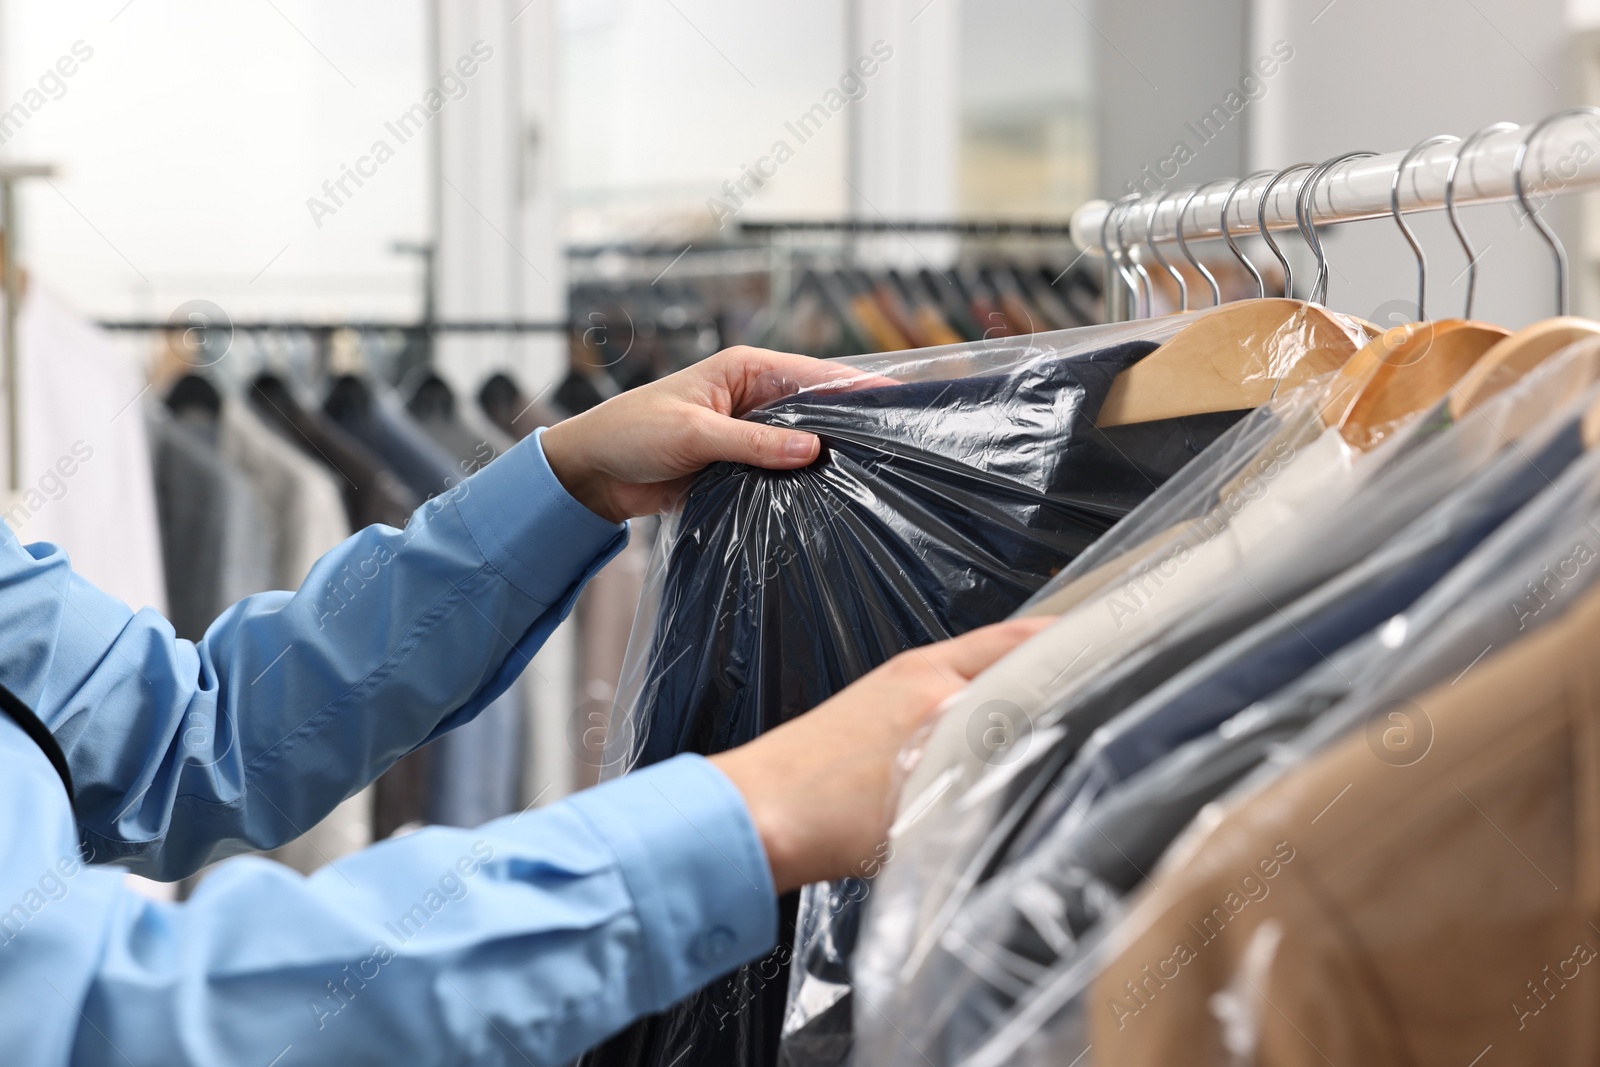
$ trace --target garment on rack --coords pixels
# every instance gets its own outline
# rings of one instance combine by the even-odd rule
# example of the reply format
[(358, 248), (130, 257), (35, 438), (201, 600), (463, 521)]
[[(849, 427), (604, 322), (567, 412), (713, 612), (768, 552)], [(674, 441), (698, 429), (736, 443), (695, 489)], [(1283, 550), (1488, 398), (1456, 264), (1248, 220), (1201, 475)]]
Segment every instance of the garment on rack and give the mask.
[(206, 428), (183, 422), (152, 406), (146, 413), (167, 580), (167, 617), (178, 636), (196, 641), (224, 610), (244, 597), (272, 588), (271, 543), (264, 535), (268, 521), (247, 478), (219, 457), (214, 431), (208, 440)]
[[(1179, 567), (1144, 570), (1151, 583), (1097, 588), (1119, 593), (1137, 611), (1103, 613), (1101, 628), (1072, 623), (1085, 605), (1097, 609), (1104, 603), (1088, 596), (1063, 621), (1000, 662), (957, 698), (926, 748), (917, 772), (927, 781), (944, 767), (976, 767), (920, 820), (918, 833), (897, 832), (896, 853), (906, 857), (879, 885), (866, 974), (887, 1024), (865, 1022), (873, 1063), (920, 1059), (924, 1051), (895, 1030), (913, 1025), (926, 1034), (930, 990), (949, 986), (950, 961), (937, 946), (959, 913), (965, 896), (1050, 827), (1080, 815), (1094, 788), (1116, 779), (1118, 760), (1107, 761), (1105, 724), (1124, 714), (1123, 726), (1147, 721), (1137, 703), (1166, 679), (1172, 683), (1147, 701), (1169, 703), (1176, 733), (1128, 733), (1114, 750), (1129, 770), (1176, 743), (1215, 724), (1363, 629), (1416, 593), (1543, 483), (1544, 470), (1528, 466), (1539, 447), (1508, 457), (1497, 474), (1491, 461), (1520, 430), (1594, 380), (1593, 362), (1557, 362), (1445, 433), (1426, 413), (1412, 421), (1420, 445), (1402, 435), (1362, 461), (1371, 478), (1348, 495), (1327, 481), (1331, 467), (1312, 479), (1324, 492), (1288, 496), (1276, 536), (1243, 554), (1221, 582), (1195, 587), (1186, 576), (1202, 558), (1198, 553), (1171, 555)], [(1043, 751), (985, 766), (947, 733), (940, 748), (940, 731), (983, 701), (1011, 697), (1032, 709), (1033, 740)], [(1217, 675), (1201, 657), (1265, 618), (1245, 641), (1261, 639), (1268, 659), (1247, 660), (1233, 675)], [(1395, 557), (1380, 565), (1365, 557), (1410, 523), (1417, 524), (1410, 545), (1402, 536)], [(1353, 566), (1351, 586), (1294, 607), (1296, 599)], [(992, 961), (975, 973), (999, 990), (1028, 986)], [(1577, 448), (1573, 439), (1548, 440), (1547, 468), (1557, 472)], [(1052, 664), (1088, 665), (1054, 673), (1069, 683), (1053, 698), (1029, 678), (1047, 676)], [(1261, 499), (1271, 500), (1297, 466), (1286, 466)], [(1139, 641), (1115, 641), (1128, 622), (1145, 628)], [(1231, 468), (1201, 459), (1194, 468), (1224, 476)], [(1015, 970), (1036, 970), (1043, 965), (1016, 954)], [(960, 1042), (983, 1031), (962, 1019)], [(1156, 529), (1175, 513), (1160, 501)], [(959, 1012), (961, 993), (952, 993), (943, 1011)], [(1453, 515), (1449, 496), (1466, 479)], [(1139, 749), (1140, 737), (1157, 745), (1155, 752)], [(1469, 483), (1488, 464), (1476, 493)], [(1230, 664), (1226, 647), (1211, 662)], [(1089, 756), (1079, 750), (1096, 729)], [(1223, 541), (1213, 533), (1204, 547)]]
[[(1139, 880), (1195, 811), (1312, 723), (1309, 735), (1342, 736), (1369, 719), (1353, 711), (1323, 714), (1346, 696), (1350, 679), (1372, 675), (1374, 655), (1390, 640), (1359, 639), (1337, 654), (1341, 626), (1359, 627), (1351, 608), (1382, 614), (1364, 599), (1388, 582), (1387, 594), (1415, 595), (1419, 567), (1430, 579), (1518, 503), (1544, 487), (1579, 452), (1575, 419), (1593, 403), (1594, 362), (1591, 354), (1568, 350), (1449, 429), (1418, 444), (1389, 451), (1390, 465), (1340, 511), (1387, 522), (1423, 501), (1420, 517), (1374, 554), (1346, 558), (1333, 580), (1299, 601), (1287, 597), (1252, 628), (1247, 616), (1221, 633), (1244, 632), (1199, 659), (1136, 658), (1127, 673), (1172, 679), (1097, 733), (1068, 772), (1058, 819), (1038, 818), (1049, 835), (1004, 834), (999, 853), (1016, 866), (975, 890), (940, 937), (920, 980), (916, 1062), (1016, 1063), (1029, 1033), (1048, 1031), (1050, 1040), (1028, 1045), (1026, 1063), (1050, 1055), (1068, 1062), (1085, 1049), (1081, 1010), (1097, 1006), (1072, 995), (1094, 973), (1095, 949), (1121, 912), (1120, 895)], [(1537, 555), (1547, 555), (1572, 534), (1545, 506), (1582, 496), (1568, 471), (1564, 488), (1541, 493), (1431, 589), (1409, 618), (1408, 626), (1454, 625), (1463, 596), (1487, 589), (1503, 568), (1507, 540), (1560, 530)], [(1235, 714), (1212, 733), (1190, 741), (1157, 731), (1154, 751), (1125, 747), (1126, 766), (1104, 759), (1111, 743), (1193, 697), (1223, 713), (1296, 671), (1271, 657), (1306, 636), (1334, 658), (1279, 694)], [(1476, 655), (1516, 640), (1516, 613), (1497, 610), (1517, 599), (1514, 581), (1486, 596), (1497, 624), (1458, 639), (1455, 659), (1408, 673), (1409, 693), (1460, 673)], [(1312, 571), (1340, 552), (1352, 531), (1314, 512), (1303, 519), (1318, 535), (1303, 543), (1286, 537), (1285, 552)], [(1223, 591), (1167, 633), (1169, 655), (1230, 614), (1214, 610), (1235, 597)], [(1257, 564), (1236, 579), (1241, 594), (1274, 587), (1270, 569)], [(1214, 674), (1231, 670), (1235, 685), (1209, 688)], [(1258, 679), (1242, 672), (1252, 658), (1269, 669)], [(877, 1044), (869, 1050), (871, 1062), (896, 1063)], [(1097, 800), (1095, 774), (1106, 773), (1109, 794)], [(1279, 616), (1304, 632), (1290, 639)], [(1123, 708), (1141, 689), (1123, 691)]]
[(493, 424), (514, 440), (520, 440), (542, 426), (554, 425), (561, 417), (540, 399), (527, 397), (505, 373), (496, 373), (488, 378), (480, 388), (478, 399), (483, 410)]
[(248, 478), (268, 519), (264, 532), (271, 542), (269, 556), (272, 588), (296, 590), (321, 556), (351, 533), (336, 475), (294, 447), (286, 438), (275, 432), (240, 399), (228, 398), (222, 408), (217, 426), (219, 457)]
[(140, 360), (68, 307), (47, 286), (33, 278), (19, 309), (18, 324), (21, 479), (18, 497), (8, 504), (4, 519), (23, 542), (47, 541), (67, 551), (76, 572), (133, 607), (149, 606), (159, 612), (167, 608), (160, 521), (150, 462), (151, 446), (137, 400), (147, 387)]
[[(1589, 919), (1600, 876), (1591, 829), (1600, 822), (1600, 723), (1592, 643), (1600, 605), (1583, 561), (1600, 557), (1595, 521), (1599, 465), (1588, 456), (1545, 493), (1552, 506), (1506, 529), (1451, 591), (1469, 594), (1447, 615), (1424, 606), (1397, 621), (1384, 644), (1416, 646), (1403, 668), (1329, 716), (1337, 718), (1319, 755), (1247, 793), (1217, 823), (1177, 846), (1158, 887), (1137, 905), (1085, 1007), (1099, 1063), (1229, 1062), (1241, 1050), (1261, 1064), (1468, 1062), (1490, 1045), (1517, 1050), (1531, 1062), (1588, 1062), (1600, 1049), (1581, 972), (1596, 956)], [(1188, 945), (1183, 977), (1135, 999), (1122, 983)], [(1395, 714), (1427, 734), (1425, 747), (1395, 750), (1382, 739)], [(1427, 693), (1406, 684), (1424, 670), (1437, 680)]]
[(917, 278), (921, 290), (929, 295), (938, 308), (942, 319), (962, 335), (962, 339), (969, 341), (983, 339), (984, 332), (972, 317), (964, 296), (953, 280), (946, 276), (925, 268), (918, 273)]
[[(922, 975), (925, 1026), (918, 1044), (924, 1053), (939, 1048), (939, 1062), (957, 1062), (1006, 1016), (1016, 995), (1047, 969), (1063, 965), (1095, 923), (1119, 911), (1118, 898), (1139, 884), (1178, 831), (1209, 801), (1249, 771), (1272, 741), (1283, 741), (1330, 701), (1299, 702), (1301, 713), (1240, 717), (1248, 706), (1302, 675), (1413, 601), (1554, 478), (1583, 451), (1574, 419), (1541, 427), (1533, 440), (1523, 440), (1376, 552), (1313, 593), (1269, 616), (1169, 680), (1096, 732), (1062, 775), (1010, 850), (1009, 871), (972, 895)], [(1190, 741), (1216, 732), (1215, 737), (1163, 767), (1162, 761)], [(1122, 782), (1146, 776), (1152, 780), (1119, 793)]]
[(302, 407), (282, 378), (264, 373), (253, 381), (249, 395), (257, 413), (283, 433), (284, 437), (332, 469), (338, 478), (352, 529), (359, 530), (377, 523), (402, 529), (419, 501), (368, 448), (319, 411)]
[(427, 436), (391, 391), (354, 375), (344, 375), (334, 381), (324, 401), (323, 410), (337, 424), (361, 442), (388, 465), (417, 498), (424, 500), (446, 491), (462, 479), (464, 472), (458, 468), (458, 461)]
[[(899, 651), (1001, 618), (1238, 418), (1233, 412), (1100, 431), (1093, 418), (1116, 375), (1157, 346), (1153, 341), (1129, 341), (1065, 358), (1041, 344), (1014, 358), (1001, 348), (987, 375), (800, 395), (763, 408), (752, 419), (817, 432), (824, 440), (824, 457), (801, 472), (767, 472), (718, 464), (696, 479), (675, 526), (640, 693), (620, 731), (640, 766), (682, 751), (713, 752), (731, 747), (811, 707)], [(697, 1063), (771, 1063), (776, 1056), (788, 949), (788, 944), (750, 971), (628, 1031), (589, 1058), (590, 1064), (666, 1063), (683, 1054)], [(709, 1027), (718, 1014), (737, 1014), (739, 1026)], [(792, 927), (797, 903), (784, 901), (784, 923)]]
[[(1113, 662), (1190, 609), (1252, 556), (1260, 554), (1284, 526), (1317, 504), (1333, 510), (1357, 486), (1369, 468), (1319, 421), (1326, 383), (1310, 383), (1248, 416), (1114, 530), (1067, 567), (1026, 609), (1064, 613), (1056, 624), (1019, 647), (970, 684), (935, 725), (902, 789), (902, 815), (894, 842), (897, 858), (875, 888), (875, 902), (856, 979), (883, 1010), (895, 1011), (895, 990), (907, 956), (924, 943), (948, 900), (960, 892), (969, 858), (953, 844), (960, 839), (973, 849), (994, 824), (994, 812), (976, 809), (958, 819), (957, 799), (988, 781), (1003, 782), (1028, 762), (1014, 757), (1060, 733), (1039, 714), (1063, 688)], [(985, 718), (985, 707), (1004, 709), (1013, 734), (1010, 747), (973, 746), (964, 724)], [(897, 1043), (892, 1027), (884, 1027), (883, 1041)]]
[(968, 339), (952, 324), (947, 322), (943, 311), (933, 298), (914, 278), (909, 280), (895, 270), (889, 270), (877, 284), (903, 310), (908, 322), (908, 329), (918, 347), (934, 347), (961, 343)]
[(1041, 311), (1054, 328), (1063, 329), (1089, 325), (1098, 320), (1090, 311), (1083, 307), (1076, 294), (1069, 291), (1059, 291), (1050, 285), (1050, 276), (1037, 270), (1029, 270), (1017, 265), (1013, 265), (1008, 268), (1012, 278), (1031, 303)]
[(475, 469), (491, 461), (509, 447), (509, 440), (504, 433), (491, 426), (477, 426), (468, 421), (468, 412), (458, 405), (451, 387), (436, 374), (426, 369), (407, 390), (407, 383), (402, 383), (401, 390), (409, 394), (406, 404), (407, 410), (426, 434), (459, 463), (467, 463)]
[(572, 725), (574, 748), (578, 755), (575, 789), (599, 782), (604, 764), (604, 739), (611, 734), (614, 718), (620, 721), (624, 710), (618, 707), (618, 683), (623, 675), (629, 640), (646, 584), (655, 537), (654, 520), (633, 520), (630, 524), (630, 543), (593, 577), (580, 596), (574, 611), (580, 634), (577, 669), (578, 700)]
[(581, 368), (575, 365), (557, 387), (552, 398), (557, 408), (568, 416), (584, 412), (621, 392), (621, 388), (604, 368)]
[[(1209, 731), (1250, 704), (1294, 680), (1329, 655), (1406, 608), (1495, 529), (1556, 478), (1584, 450), (1575, 417), (1539, 436), (1548, 438), (1509, 449), (1373, 553), (1298, 600), (1271, 613), (1186, 668), (1172, 673), (1167, 681), (1093, 734), (1032, 819), (1035, 828), (1058, 824), (1066, 808), (1087, 806), (1100, 792), (1135, 773), (1191, 737)], [(1037, 833), (1022, 831), (1016, 848), (1026, 849)]]

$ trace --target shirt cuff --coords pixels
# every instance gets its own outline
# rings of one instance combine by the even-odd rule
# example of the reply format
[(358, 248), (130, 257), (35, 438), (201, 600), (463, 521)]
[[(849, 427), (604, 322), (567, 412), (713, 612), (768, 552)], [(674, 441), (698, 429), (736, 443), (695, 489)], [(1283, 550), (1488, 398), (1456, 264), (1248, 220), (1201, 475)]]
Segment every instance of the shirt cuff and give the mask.
[(549, 605), (558, 601), (599, 557), (615, 555), (626, 541), (628, 526), (607, 521), (586, 508), (568, 493), (550, 469), (542, 450), (542, 428), (465, 481), (455, 503), (460, 517), (486, 560), (515, 587), (540, 604)]
[(777, 901), (769, 864), (741, 794), (708, 760), (696, 755), (682, 755), (574, 795), (569, 800), (613, 851), (638, 912), (656, 1011), (666, 1007), (740, 965), (760, 957), (776, 943)]

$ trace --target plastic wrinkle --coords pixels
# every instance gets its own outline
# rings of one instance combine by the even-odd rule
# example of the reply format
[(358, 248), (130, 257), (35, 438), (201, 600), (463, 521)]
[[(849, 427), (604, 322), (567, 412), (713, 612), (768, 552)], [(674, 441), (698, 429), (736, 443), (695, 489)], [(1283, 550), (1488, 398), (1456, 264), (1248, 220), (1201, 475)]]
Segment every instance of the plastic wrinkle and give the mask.
[[(664, 521), (630, 644), (605, 753), (607, 777), (687, 751), (710, 753), (733, 747), (809, 709), (899, 652), (1005, 618), (1240, 417), (1238, 411), (1099, 430), (1094, 416), (1116, 376), (1196, 317), (1190, 316), (831, 362), (833, 371), (746, 416), (754, 421), (815, 432), (825, 445), (819, 460), (801, 471), (775, 472), (719, 463), (696, 477), (678, 512)], [(875, 865), (854, 878), (781, 901), (779, 948), (662, 1014), (642, 1021), (585, 1057), (585, 1065), (764, 1065), (777, 1061), (780, 1032), (790, 1030), (782, 1061), (799, 1066), (841, 1062), (852, 1044), (848, 962)]]
[[(1098, 793), (1090, 760), (1086, 799), (1048, 827), (1046, 839), (992, 879), (957, 887), (949, 918), (921, 964), (897, 973), (891, 997), (877, 1003), (889, 1025), (875, 1029), (863, 1018), (857, 1047), (868, 1063), (990, 1064), (1075, 1062), (1094, 1043), (1083, 1063), (1143, 1063), (1090, 1031), (1108, 1021), (1107, 1003), (1139, 1004), (1121, 983), (1153, 959), (1122, 957), (1163, 918), (1140, 906), (1146, 873), (1155, 885), (1237, 882), (1246, 866), (1235, 853), (1213, 847), (1248, 802), (1367, 726), (1386, 709), (1471, 670), (1487, 648), (1504, 648), (1526, 628), (1546, 625), (1594, 585), (1594, 568), (1568, 568), (1558, 595), (1530, 602), (1528, 590), (1547, 580), (1552, 561), (1572, 558), (1575, 545), (1589, 545), (1587, 558), (1600, 558), (1600, 455), (1586, 452), (1432, 586), (1416, 604), (1272, 696), (1239, 712), (1209, 736), (1191, 740), (1124, 783)], [(1440, 534), (1447, 509), (1434, 505), (1496, 457), (1530, 462), (1600, 398), (1592, 358), (1553, 359), (1452, 427), (1417, 419), (1408, 432), (1395, 432), (1368, 486), (1348, 508), (1372, 520), (1345, 519), (1345, 529), (1364, 535), (1398, 526), (1408, 510), (1417, 512), (1412, 537)], [(1237, 972), (1199, 965), (1182, 981), (1207, 983), (1208, 996), (1185, 998), (1189, 1017), (1158, 1013), (1137, 1022), (1140, 1049), (1186, 1050), (1184, 1062), (1222, 1066), (1263, 1054), (1262, 1034), (1287, 1025), (1266, 1003), (1276, 1003), (1272, 966), (1282, 930), (1267, 920), (1239, 950)], [(1121, 820), (1149, 815), (1182, 788), (1194, 789), (1199, 812), (1175, 828), (1160, 858), (1135, 859), (1109, 883), (1103, 878), (1118, 865), (1094, 853), (1115, 847)], [(905, 941), (912, 931), (895, 877), (926, 843), (908, 844), (902, 833), (869, 915), (856, 980), (868, 990), (866, 961), (880, 965), (883, 932)], [(1283, 558), (1315, 558), (1315, 533), (1290, 540)], [(1412, 497), (1421, 502), (1373, 515), (1362, 504)], [(1318, 858), (1296, 859), (1296, 877), (1307, 877)], [(916, 1047), (883, 1030), (909, 1027)], [(936, 819), (936, 845), (953, 829)], [(1178, 495), (1188, 473), (1162, 492)], [(1143, 1035), (1169, 1028), (1164, 1044)], [(1272, 815), (1256, 807), (1253, 820)]]

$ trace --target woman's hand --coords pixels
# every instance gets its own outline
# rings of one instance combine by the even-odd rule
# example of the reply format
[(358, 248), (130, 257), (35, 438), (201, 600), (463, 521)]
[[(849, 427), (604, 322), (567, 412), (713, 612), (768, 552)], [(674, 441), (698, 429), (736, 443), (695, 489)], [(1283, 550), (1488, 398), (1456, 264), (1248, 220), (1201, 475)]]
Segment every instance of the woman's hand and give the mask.
[(900, 654), (809, 712), (738, 748), (710, 757), (742, 793), (768, 857), (779, 892), (820, 881), (868, 872), (893, 816), (893, 767), (897, 754), (919, 729), (935, 718), (944, 701), (997, 659), (1056, 620), (1031, 617), (988, 626), (956, 638)]
[(741, 421), (739, 415), (806, 386), (861, 377), (849, 368), (808, 357), (737, 346), (644, 387), (628, 391), (545, 431), (542, 441), (545, 456), (557, 478), (574, 497), (597, 514), (615, 522), (664, 510), (685, 488), (691, 476), (714, 461), (725, 460), (778, 470), (805, 467), (818, 456), (820, 443), (816, 435)]

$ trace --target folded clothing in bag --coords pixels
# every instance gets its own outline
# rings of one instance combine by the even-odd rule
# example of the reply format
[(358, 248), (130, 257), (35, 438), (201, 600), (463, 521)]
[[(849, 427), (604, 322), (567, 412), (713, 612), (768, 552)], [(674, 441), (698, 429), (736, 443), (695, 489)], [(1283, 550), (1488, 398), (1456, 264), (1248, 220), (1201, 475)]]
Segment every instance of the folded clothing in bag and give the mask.
[[(626, 766), (647, 765), (684, 752), (711, 754), (740, 744), (821, 702), (899, 652), (1004, 619), (1063, 566), (1231, 425), (1242, 412), (1210, 414), (1100, 430), (1093, 423), (1115, 377), (1157, 345), (1140, 339), (1065, 357), (1048, 348), (966, 377), (801, 393), (748, 415), (754, 421), (817, 433), (824, 444), (818, 460), (803, 470), (774, 472), (722, 462), (696, 477), (679, 515), (664, 524), (652, 580), (623, 679), (625, 717), (615, 722), (608, 748), (624, 748)], [(813, 961), (819, 980), (838, 987), (852, 926), (848, 915), (807, 916), (808, 939), (825, 934), (827, 951), (793, 945), (798, 894), (781, 901), (779, 945), (772, 954), (623, 1032), (583, 1058), (588, 1067), (769, 1065), (777, 1062), (792, 955)], [(785, 1058), (822, 1063), (848, 1051), (848, 1030), (813, 1041), (821, 1058), (802, 1051), (801, 1033)], [(853, 901), (861, 895), (817, 893), (811, 899)]]

